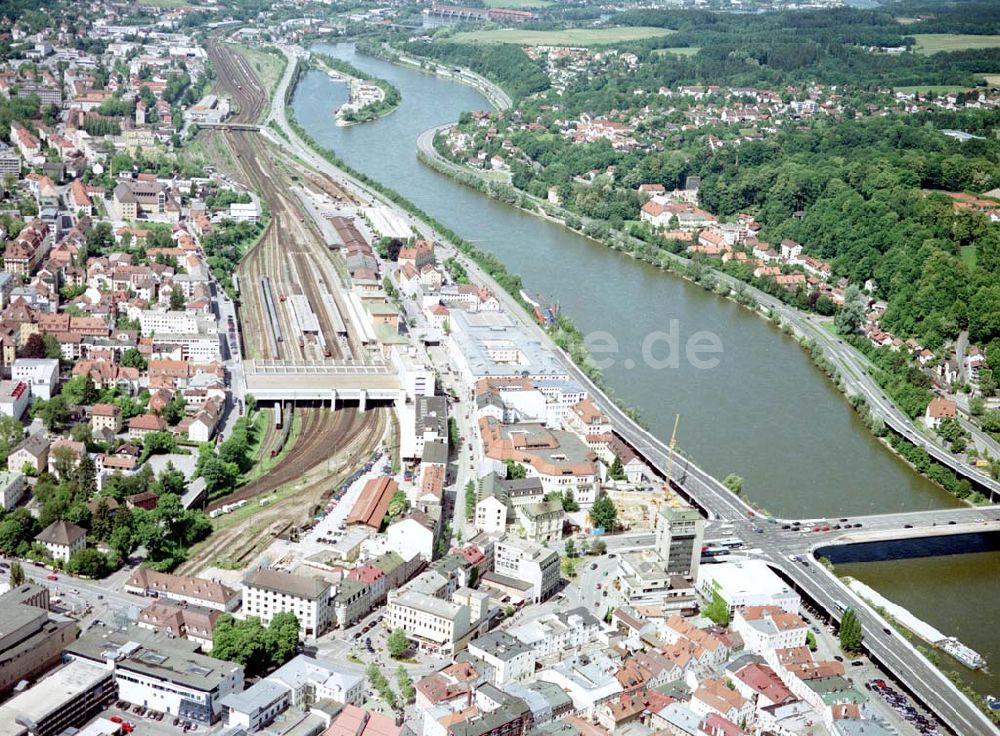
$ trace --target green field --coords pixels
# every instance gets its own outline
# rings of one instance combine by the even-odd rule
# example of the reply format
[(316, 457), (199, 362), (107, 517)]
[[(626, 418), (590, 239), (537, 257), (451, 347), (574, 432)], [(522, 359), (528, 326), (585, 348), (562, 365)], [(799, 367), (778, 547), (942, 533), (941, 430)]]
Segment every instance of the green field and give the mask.
[(138, 4), (142, 6), (164, 8), (174, 8), (186, 5), (188, 4), (187, 0), (138, 0)]
[(988, 85), (993, 86), (1000, 86), (1000, 74), (985, 74), (981, 75)]
[(550, 0), (484, 0), (484, 5), (489, 8), (498, 8), (522, 10), (527, 10), (547, 7), (553, 4)]
[(928, 54), (944, 51), (952, 51), (1000, 47), (1000, 35), (939, 34), (915, 34), (916, 44), (915, 49), (917, 53)]
[(918, 93), (925, 94), (931, 92), (935, 94), (946, 94), (954, 92), (963, 92), (972, 89), (968, 86), (962, 85), (913, 85), (911, 86), (901, 86), (892, 88), (896, 91), (904, 93)]
[(692, 56), (698, 53), (702, 49), (700, 47), (689, 46), (691, 47), (679, 47), (655, 49), (654, 53), (658, 55), (669, 55)]
[(581, 46), (600, 45), (663, 36), (675, 32), (668, 29), (649, 27), (636, 27), (625, 26), (620, 27), (593, 29), (569, 29), (557, 31), (541, 31), (510, 29), (464, 32), (458, 33), (447, 40), (458, 43), (503, 43), (527, 45)]

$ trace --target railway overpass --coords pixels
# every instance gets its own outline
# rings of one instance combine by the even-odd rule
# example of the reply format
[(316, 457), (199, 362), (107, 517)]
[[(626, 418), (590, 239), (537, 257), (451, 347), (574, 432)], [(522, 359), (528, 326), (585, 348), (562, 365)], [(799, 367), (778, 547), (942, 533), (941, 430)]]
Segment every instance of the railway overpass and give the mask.
[(304, 361), (246, 360), (243, 365), (245, 391), (254, 396), (256, 400), (266, 402), (291, 401), (314, 402), (331, 402), (331, 408), (335, 408), (337, 402), (357, 402), (363, 411), (369, 401), (396, 403), (405, 399), (402, 381), (393, 367), (385, 363), (366, 364), (336, 361)]

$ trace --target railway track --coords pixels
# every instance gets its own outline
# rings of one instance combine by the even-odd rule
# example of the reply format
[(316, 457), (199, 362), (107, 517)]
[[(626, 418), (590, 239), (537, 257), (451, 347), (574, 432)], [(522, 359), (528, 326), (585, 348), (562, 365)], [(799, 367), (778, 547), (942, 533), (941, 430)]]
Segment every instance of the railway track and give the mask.
[[(250, 130), (203, 130), (202, 136), (220, 136), (233, 154), (233, 170), (228, 172), (258, 193), (273, 215), (262, 236), (237, 267), (241, 298), (239, 313), (245, 355), (252, 357), (273, 356), (285, 360), (300, 360), (307, 356), (296, 340), (298, 334), (290, 304), (282, 303), (281, 296), (301, 289), (316, 313), (333, 357), (343, 357), (315, 279), (322, 277), (336, 297), (338, 290), (332, 255), (311, 219), (306, 218), (292, 189), (293, 170), (333, 196), (347, 197), (333, 184), (320, 185), (314, 172), (300, 172), (284, 154), (271, 147), (259, 132)], [(282, 530), (300, 524), (313, 516), (315, 507), (379, 445), (389, 424), (386, 409), (361, 412), (356, 409), (333, 410), (320, 407), (295, 407), (301, 423), (298, 439), (276, 466), (265, 475), (209, 505), (210, 510), (241, 499), (252, 499), (295, 483), (295, 492), (282, 500), (261, 508), (246, 520), (222, 528), (180, 569), (193, 573), (215, 558), (243, 559)], [(263, 116), (269, 100), (246, 59), (214, 38), (207, 47), (218, 72), (218, 91), (230, 95), (239, 109), (232, 122), (255, 123)], [(284, 338), (273, 350), (268, 343), (268, 315), (260, 283), (267, 276), (273, 291), (273, 318)]]
[[(309, 358), (306, 348), (290, 337), (299, 335), (288, 304), (281, 302), (280, 296), (295, 293), (306, 296), (319, 321), (324, 343), (330, 348), (332, 358), (343, 358), (334, 327), (323, 301), (318, 279), (323, 279), (325, 284), (335, 284), (328, 280), (336, 277), (325, 242), (312, 221), (305, 218), (291, 192), (291, 179), (282, 160), (277, 159), (258, 133), (227, 132), (227, 139), (235, 153), (247, 185), (259, 192), (271, 208), (272, 219), (259, 241), (242, 262), (237, 272), (244, 287), (244, 303), (256, 328), (253, 333), (258, 341), (259, 354), (286, 360)], [(270, 278), (280, 331), (287, 339), (278, 342), (275, 351), (269, 339), (272, 321), (265, 304), (259, 304), (259, 289), (252, 292), (245, 285), (259, 284), (264, 277)], [(260, 163), (265, 160), (273, 163), (266, 173)]]
[[(303, 477), (306, 469), (317, 467), (349, 441), (367, 423), (365, 414), (353, 408), (340, 409), (334, 412), (327, 408), (300, 407), (296, 410), (302, 418), (299, 439), (280, 462), (268, 473), (226, 496), (212, 501), (208, 506), (209, 511), (239, 500), (251, 499), (279, 488), (290, 482)], [(333, 422), (328, 422), (325, 415), (333, 415)]]
[[(280, 502), (262, 507), (251, 517), (218, 531), (188, 560), (177, 569), (180, 574), (193, 574), (217, 561), (223, 561), (227, 567), (246, 565), (269, 545), (274, 538), (292, 528), (298, 528), (313, 519), (329, 495), (369, 458), (381, 442), (388, 424), (388, 409), (376, 409), (363, 414), (356, 411), (338, 411), (337, 414), (353, 413), (355, 417), (341, 420), (341, 442), (333, 447), (325, 441), (313, 441), (292, 449), (275, 472), (236, 492), (248, 500), (276, 489), (261, 481), (282, 478), (282, 485), (298, 481), (300, 486), (294, 494)], [(332, 414), (329, 409), (304, 409), (307, 415), (312, 414), (314, 419), (303, 419), (303, 437), (307, 420), (313, 427), (318, 413)], [(314, 466), (303, 474), (302, 463)], [(318, 465), (312, 463), (321, 456), (322, 460)], [(228, 501), (239, 500), (234, 494)]]
[(268, 94), (260, 84), (247, 59), (229, 48), (217, 38), (212, 38), (207, 45), (207, 52), (216, 69), (219, 88), (235, 103), (238, 111), (228, 122), (250, 124), (257, 123), (268, 105)]

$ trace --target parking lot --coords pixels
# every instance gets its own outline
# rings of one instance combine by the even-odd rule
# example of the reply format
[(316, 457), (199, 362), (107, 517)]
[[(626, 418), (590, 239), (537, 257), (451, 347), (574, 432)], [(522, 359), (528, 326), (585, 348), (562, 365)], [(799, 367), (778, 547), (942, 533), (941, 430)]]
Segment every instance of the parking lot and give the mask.
[(366, 482), (372, 478), (385, 474), (390, 459), (384, 454), (380, 454), (366, 466), (370, 468), (358, 477), (345, 489), (336, 491), (324, 507), (324, 516), (316, 524), (298, 543), (299, 548), (304, 555), (314, 554), (324, 550), (326, 543), (322, 540), (335, 540), (344, 534), (342, 527), (350, 511), (357, 501)]
[(865, 682), (865, 688), (871, 692), (873, 698), (880, 699), (890, 706), (898, 716), (914, 727), (922, 736), (936, 736), (941, 733), (935, 725), (934, 720), (919, 709), (910, 701), (909, 697), (898, 691), (882, 679), (873, 679)]
[[(173, 715), (142, 709), (136, 705), (118, 700), (99, 715), (114, 722), (123, 724), (123, 733), (134, 733), (138, 736), (175, 736), (200, 732), (204, 733), (208, 728), (202, 724), (194, 724), (177, 718)], [(185, 729), (185, 723), (190, 724)]]

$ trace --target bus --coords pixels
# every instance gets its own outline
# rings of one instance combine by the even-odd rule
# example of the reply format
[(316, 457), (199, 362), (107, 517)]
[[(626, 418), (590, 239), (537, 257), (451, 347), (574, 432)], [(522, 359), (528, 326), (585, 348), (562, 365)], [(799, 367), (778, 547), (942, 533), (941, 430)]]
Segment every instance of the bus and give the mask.
[(732, 538), (724, 539), (716, 542), (717, 545), (726, 549), (739, 549), (744, 547), (744, 542), (739, 538), (734, 537)]

